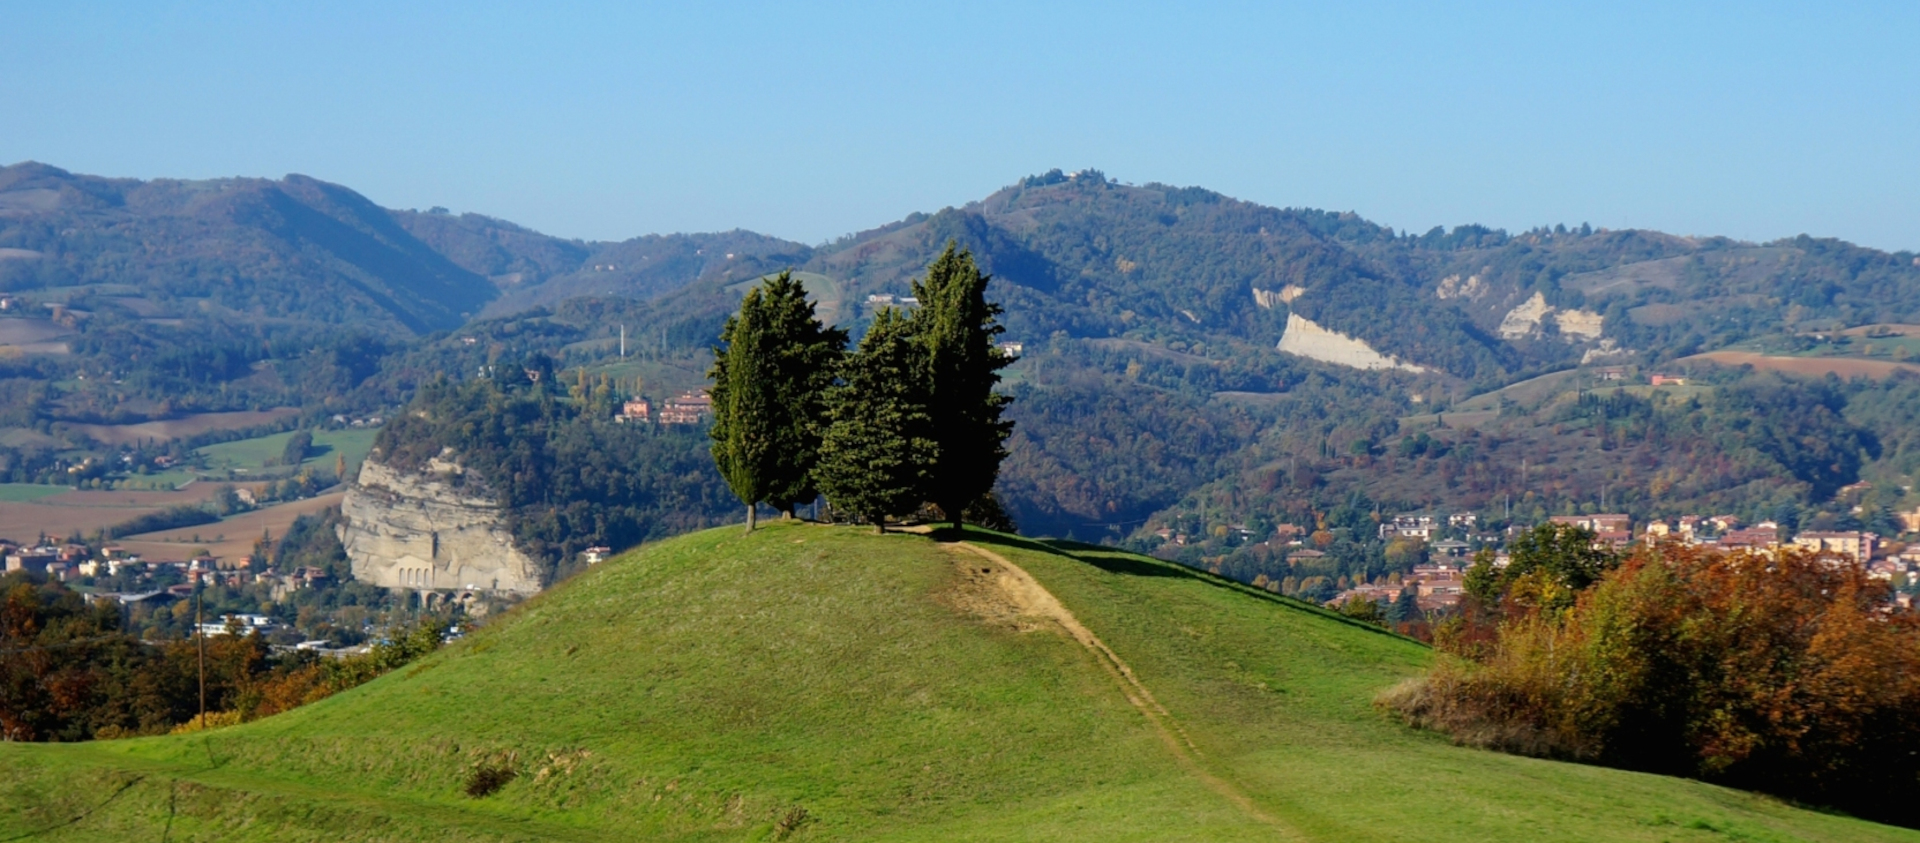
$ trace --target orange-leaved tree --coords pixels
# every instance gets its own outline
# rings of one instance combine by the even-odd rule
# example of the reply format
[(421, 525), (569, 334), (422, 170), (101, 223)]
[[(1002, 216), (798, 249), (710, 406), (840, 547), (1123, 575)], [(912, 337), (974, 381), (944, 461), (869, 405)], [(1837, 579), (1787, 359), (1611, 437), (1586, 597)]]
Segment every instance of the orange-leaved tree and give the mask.
[(1563, 757), (1669, 774), (1686, 775), (1840, 807), (1862, 815), (1913, 825), (1915, 819), (1893, 813), (1920, 780), (1920, 618), (1890, 603), (1890, 588), (1850, 557), (1792, 551), (1724, 553), (1678, 544), (1642, 547), (1567, 601), (1505, 598), (1486, 616), (1494, 634), (1442, 657), (1430, 676), (1381, 698), (1414, 723), (1451, 732), (1463, 742), (1530, 754)]

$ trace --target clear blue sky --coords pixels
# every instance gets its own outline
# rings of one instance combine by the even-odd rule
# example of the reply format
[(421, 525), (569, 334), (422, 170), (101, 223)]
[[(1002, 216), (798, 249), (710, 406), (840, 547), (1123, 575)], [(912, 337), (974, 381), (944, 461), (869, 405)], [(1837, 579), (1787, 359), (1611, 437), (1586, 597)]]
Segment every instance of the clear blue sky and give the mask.
[(1265, 204), (1351, 210), (1400, 229), (1475, 222), (1512, 229), (1563, 222), (1766, 239), (1809, 232), (1889, 249), (1920, 249), (1920, 4), (1485, 4), (1027, 4), (655, 4), (311, 3), (77, 3), (0, 1), (0, 163), (35, 159), (85, 173), (146, 177), (306, 174), (352, 186), (383, 205), (485, 212), (558, 235), (595, 239), (739, 227), (811, 242), (981, 197), (1032, 172), (1097, 166), (1117, 180), (1199, 185)]

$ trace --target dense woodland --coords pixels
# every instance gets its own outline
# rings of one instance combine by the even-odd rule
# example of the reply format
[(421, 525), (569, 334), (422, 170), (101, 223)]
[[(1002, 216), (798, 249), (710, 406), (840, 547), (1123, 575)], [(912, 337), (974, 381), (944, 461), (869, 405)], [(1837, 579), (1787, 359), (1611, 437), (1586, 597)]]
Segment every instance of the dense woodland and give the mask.
[(734, 510), (705, 450), (705, 432), (689, 427), (614, 422), (615, 392), (606, 382), (585, 382), (578, 370), (571, 386), (561, 387), (550, 361), (540, 357), (496, 368), (497, 377), (427, 384), (405, 414), (391, 422), (376, 441), (374, 457), (402, 471), (427, 471), (431, 460), (444, 457), (466, 469), (447, 479), (504, 502), (510, 531), (521, 546), (559, 577), (571, 572), (586, 548), (599, 545), (622, 547), (719, 523)]

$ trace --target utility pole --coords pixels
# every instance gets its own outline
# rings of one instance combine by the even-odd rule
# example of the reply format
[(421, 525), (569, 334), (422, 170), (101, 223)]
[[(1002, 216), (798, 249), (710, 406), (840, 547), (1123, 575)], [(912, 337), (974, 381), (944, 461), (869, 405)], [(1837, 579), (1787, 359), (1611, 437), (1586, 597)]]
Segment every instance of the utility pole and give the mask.
[(626, 331), (623, 323), (620, 327), (620, 340), (619, 344), (620, 356), (623, 360), (626, 356)]
[(195, 620), (198, 657), (199, 691), (199, 725), (201, 729), (207, 728), (206, 711), (206, 693), (205, 638), (203, 614), (204, 600), (204, 583), (196, 579), (195, 602)]

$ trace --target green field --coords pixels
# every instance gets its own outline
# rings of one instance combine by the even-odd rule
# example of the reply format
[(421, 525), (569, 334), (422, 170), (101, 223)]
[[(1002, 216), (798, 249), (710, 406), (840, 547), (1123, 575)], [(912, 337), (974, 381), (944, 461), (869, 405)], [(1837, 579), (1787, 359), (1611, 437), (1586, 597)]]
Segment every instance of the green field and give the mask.
[[(241, 468), (253, 470), (265, 468), (270, 461), (277, 461), (283, 454), (288, 441), (294, 434), (293, 430), (271, 435), (210, 445), (200, 448), (198, 452), (206, 457), (208, 468), (214, 470)], [(312, 430), (313, 446), (301, 465), (316, 465), (331, 469), (337, 454), (344, 454), (350, 471), (364, 459), (378, 433), (378, 429)]]
[[(1920, 834), (1790, 807), (1774, 800), (1683, 780), (1468, 750), (1386, 719), (1369, 703), (1377, 692), (1425, 667), (1425, 647), (1300, 604), (1152, 560), (1083, 546), (1056, 547), (974, 531), (969, 542), (1001, 559), (923, 537), (778, 523), (747, 537), (731, 526), (643, 547), (563, 584), (441, 653), (353, 691), (268, 720), (200, 735), (66, 745), (0, 744), (0, 837), (48, 840), (853, 840), (1791, 841), (1920, 840)], [(514, 770), (518, 777), (485, 799), (462, 794), (479, 766)], [(1048, 592), (1075, 617), (1058, 622), (1037, 612)], [(1045, 588), (1007, 593), (994, 584), (1021, 581), (1008, 560)], [(1067, 635), (1075, 618), (1089, 637)]]
[(30, 502), (72, 491), (72, 487), (21, 483), (0, 483), (0, 502), (11, 503)]

